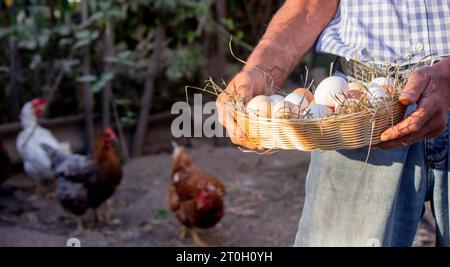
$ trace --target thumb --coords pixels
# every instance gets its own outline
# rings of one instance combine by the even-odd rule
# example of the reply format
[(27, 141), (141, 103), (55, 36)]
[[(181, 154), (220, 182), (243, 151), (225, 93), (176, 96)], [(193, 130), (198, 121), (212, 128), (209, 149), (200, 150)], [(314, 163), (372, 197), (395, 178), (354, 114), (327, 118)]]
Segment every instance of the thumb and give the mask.
[(427, 87), (430, 81), (429, 68), (420, 68), (412, 73), (408, 79), (407, 83), (402, 91), (399, 96), (399, 101), (404, 105), (410, 105), (416, 103), (423, 93)]

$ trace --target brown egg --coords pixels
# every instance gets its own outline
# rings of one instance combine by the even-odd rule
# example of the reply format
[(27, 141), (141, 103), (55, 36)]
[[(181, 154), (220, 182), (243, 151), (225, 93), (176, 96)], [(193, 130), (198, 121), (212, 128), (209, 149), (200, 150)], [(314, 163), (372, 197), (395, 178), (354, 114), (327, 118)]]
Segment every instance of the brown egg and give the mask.
[(382, 88), (387, 92), (391, 94), (393, 94), (396, 92), (395, 85), (394, 81), (392, 79), (384, 77), (378, 77), (370, 82), (369, 87), (370, 88), (374, 87), (378, 87)]
[(348, 97), (352, 99), (360, 99), (362, 94), (364, 94), (366, 90), (364, 86), (360, 83), (356, 82), (352, 82), (348, 84), (349, 91), (348, 92)]
[(308, 99), (308, 103), (312, 103), (310, 102), (314, 101), (314, 96), (311, 91), (307, 90), (309, 89), (302, 88), (298, 88), (294, 90), (293, 93), (296, 93), (305, 95), (306, 99), (307, 101)]

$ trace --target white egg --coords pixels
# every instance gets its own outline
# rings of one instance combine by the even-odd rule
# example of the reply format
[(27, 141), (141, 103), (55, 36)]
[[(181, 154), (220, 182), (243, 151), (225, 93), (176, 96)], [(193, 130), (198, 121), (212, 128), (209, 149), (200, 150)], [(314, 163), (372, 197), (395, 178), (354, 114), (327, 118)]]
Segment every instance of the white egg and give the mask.
[(269, 98), (271, 102), (271, 109), (272, 111), (276, 103), (282, 102), (284, 101), (284, 97), (280, 95), (275, 95), (277, 94), (269, 96)]
[(268, 96), (270, 97), (268, 98), (272, 101), (271, 102), (275, 103), (279, 102), (284, 101), (284, 97), (280, 95), (275, 94), (275, 95)]
[(394, 87), (394, 83), (391, 79), (384, 77), (380, 77), (376, 78), (370, 82), (369, 87), (379, 87), (384, 88), (385, 86), (388, 87)]
[(248, 115), (253, 118), (256, 117), (261, 117), (270, 118), (271, 112), (271, 102), (269, 98), (267, 96), (263, 95), (258, 95), (251, 99), (249, 103), (247, 104), (246, 109)]
[(320, 104), (311, 104), (309, 108), (305, 110), (303, 116), (308, 116), (305, 118), (314, 118), (312, 119), (320, 118), (325, 116), (329, 116), (331, 113), (328, 107), (324, 105)]
[(292, 93), (288, 95), (287, 95), (284, 101), (287, 102), (291, 103), (299, 107), (300, 110), (302, 110), (306, 109), (309, 105), (309, 103), (307, 99), (306, 100), (306, 95), (297, 93)]
[(368, 101), (372, 106), (376, 106), (384, 101), (388, 96), (386, 92), (383, 88), (375, 86), (376, 87), (370, 87), (368, 90), (368, 95), (367, 93)]
[(329, 107), (334, 108), (336, 104), (345, 100), (346, 96), (345, 96), (348, 92), (348, 84), (346, 80), (341, 77), (337, 76), (332, 76), (325, 79), (320, 83), (315, 91), (314, 96), (316, 103), (328, 106)]
[(278, 102), (273, 106), (272, 113), (272, 118), (283, 118), (288, 119), (299, 118), (300, 111), (299, 110), (298, 106), (286, 101), (282, 101), (284, 102)]

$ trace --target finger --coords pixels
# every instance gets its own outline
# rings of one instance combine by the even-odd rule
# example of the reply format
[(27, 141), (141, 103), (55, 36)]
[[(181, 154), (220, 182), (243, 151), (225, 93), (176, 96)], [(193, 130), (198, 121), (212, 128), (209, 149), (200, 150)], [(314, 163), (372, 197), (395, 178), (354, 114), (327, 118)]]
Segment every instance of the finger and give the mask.
[(445, 129), (439, 120), (430, 119), (420, 130), (414, 133), (404, 136), (400, 138), (380, 143), (377, 146), (383, 149), (387, 149), (396, 147), (401, 146), (405, 146), (410, 145), (416, 142), (425, 138), (429, 138), (441, 134)]
[(396, 139), (409, 134), (419, 131), (422, 126), (426, 123), (433, 113), (437, 112), (437, 107), (433, 104), (433, 99), (429, 97), (423, 97), (419, 102), (416, 110), (410, 115), (398, 124), (384, 131), (380, 137), (380, 141), (386, 141)]
[(230, 137), (230, 139), (234, 144), (247, 148), (251, 150), (255, 150), (259, 148), (251, 142), (250, 141), (247, 137), (243, 136), (245, 137), (236, 138), (238, 137)]
[(380, 141), (387, 141), (397, 139), (409, 134), (411, 134), (419, 131), (427, 121), (430, 116), (429, 112), (423, 108), (419, 108), (405, 119), (398, 124), (384, 131), (380, 137)]
[(420, 68), (413, 72), (409, 78), (405, 87), (402, 91), (399, 96), (399, 101), (404, 105), (408, 105), (416, 103), (420, 97), (427, 87), (431, 79), (429, 73), (429, 68)]

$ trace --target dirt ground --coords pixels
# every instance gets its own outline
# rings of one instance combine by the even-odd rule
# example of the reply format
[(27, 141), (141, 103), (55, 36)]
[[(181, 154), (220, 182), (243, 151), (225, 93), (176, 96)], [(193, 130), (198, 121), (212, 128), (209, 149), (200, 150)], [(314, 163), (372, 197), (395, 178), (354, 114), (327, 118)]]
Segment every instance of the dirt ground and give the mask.
[[(225, 216), (216, 227), (199, 232), (204, 241), (212, 246), (292, 246), (303, 204), (305, 178), (309, 161), (309, 154), (300, 152), (285, 152), (263, 156), (250, 153), (245, 154), (234, 147), (215, 147), (207, 145), (201, 145), (187, 150), (192, 155), (196, 164), (204, 170), (219, 175), (227, 188)], [(178, 234), (180, 224), (165, 206), (164, 197), (170, 181), (171, 162), (169, 153), (159, 153), (130, 161), (125, 167), (124, 179), (110, 202), (112, 218), (108, 225), (95, 226), (93, 213), (85, 214), (84, 220), (86, 229), (77, 237), (83, 246), (190, 246), (194, 244), (191, 238), (181, 239)], [(32, 180), (24, 175), (16, 175), (0, 186), (0, 246), (64, 246), (67, 240), (77, 228), (75, 222), (63, 212), (56, 199), (36, 199), (33, 194), (34, 186)], [(414, 241), (414, 246), (434, 246), (434, 238), (431, 214), (427, 213)]]

